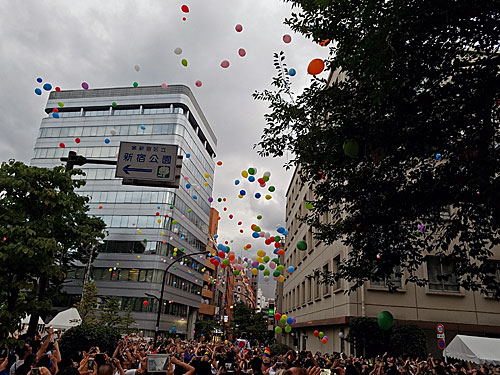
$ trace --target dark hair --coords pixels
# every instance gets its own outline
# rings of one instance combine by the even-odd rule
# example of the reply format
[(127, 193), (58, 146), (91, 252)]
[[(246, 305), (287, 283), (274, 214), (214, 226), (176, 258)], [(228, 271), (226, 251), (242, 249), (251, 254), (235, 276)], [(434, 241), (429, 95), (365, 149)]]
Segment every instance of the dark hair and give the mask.
[(50, 370), (50, 359), (48, 355), (43, 355), (40, 359), (37, 364), (38, 367), (45, 367)]
[(33, 354), (31, 354), (27, 356), (23, 364), (17, 368), (16, 367), (15, 374), (18, 375), (26, 375), (31, 369), (32, 364), (35, 362), (36, 358), (37, 357)]
[(66, 367), (60, 371), (59, 371), (58, 375), (79, 375), (79, 373), (78, 369), (77, 369), (72, 366), (67, 366), (69, 367)]

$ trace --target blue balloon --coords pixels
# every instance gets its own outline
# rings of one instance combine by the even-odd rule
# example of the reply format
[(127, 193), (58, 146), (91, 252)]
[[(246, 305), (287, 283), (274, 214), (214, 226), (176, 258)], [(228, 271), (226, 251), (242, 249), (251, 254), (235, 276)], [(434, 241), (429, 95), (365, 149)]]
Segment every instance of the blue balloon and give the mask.
[(43, 81), (44, 80), (40, 77), (39, 77), (36, 79), (38, 83), (42, 83)]
[(254, 182), (255, 181), (255, 177), (251, 175), (248, 177), (248, 179), (250, 182)]
[(441, 154), (436, 154), (436, 158), (435, 156), (436, 160), (440, 160), (441, 158)]
[(283, 232), (284, 234), (285, 228), (283, 227), (279, 227), (277, 230), (277, 232), (282, 234)]
[(145, 125), (141, 125), (140, 128), (141, 130), (145, 130), (146, 128), (146, 126)]
[(276, 247), (273, 251), (274, 254), (278, 254), (277, 253), (279, 249), (277, 248)]
[(110, 139), (106, 138), (104, 142), (107, 144), (111, 143), (110, 142)]
[(185, 189), (189, 189), (191, 186), (191, 184), (187, 183), (185, 187), (187, 188)]
[(289, 231), (285, 229), (285, 230), (282, 234), (285, 236), (289, 234)]
[(244, 190), (240, 190), (240, 195), (245, 196), (246, 195), (246, 191)]
[(294, 68), (290, 68), (292, 69), (289, 69), (288, 74), (291, 76), (295, 76), (296, 74), (296, 70)]
[(157, 206), (157, 209), (160, 209), (161, 207), (162, 206)]
[(40, 88), (36, 88), (35, 90), (35, 94), (40, 95), (42, 95), (42, 90)]
[(52, 89), (52, 85), (50, 83), (46, 83), (43, 85), (43, 89), (47, 91), (50, 91)]
[(259, 238), (260, 236), (259, 232), (253, 232), (252, 235), (253, 238)]
[(186, 158), (190, 158), (191, 155), (189, 154), (191, 153), (187, 153), (186, 156)]
[(185, 240), (185, 237), (183, 236), (182, 235), (181, 240)]
[(197, 199), (197, 195), (192, 195), (192, 197), (195, 201)]
[(222, 244), (218, 244), (217, 248), (219, 249), (217, 250), (224, 251), (225, 251), (226, 248), (227, 247)]
[(52, 113), (54, 119), (55, 118), (59, 118), (59, 116), (60, 118), (59, 113), (55, 112)]
[(175, 331), (176, 329), (176, 327), (172, 327), (172, 331)]
[(257, 192), (256, 194), (255, 192), (255, 198), (259, 199), (261, 196), (261, 194)]
[(293, 318), (292, 317), (288, 317), (286, 321), (288, 325), (289, 323), (289, 325), (293, 324)]
[(234, 184), (235, 182), (235, 185), (237, 185), (241, 182), (239, 180), (235, 180)]
[(215, 240), (216, 239), (218, 238), (218, 234), (216, 234), (213, 236)]
[(220, 263), (220, 259), (221, 260), (219, 256), (215, 256), (214, 259), (218, 260)]
[[(294, 272), (295, 268), (293, 266), (289, 266), (287, 270), (287, 272), (292, 273)], [(287, 321), (288, 324), (292, 324), (290, 323)]]

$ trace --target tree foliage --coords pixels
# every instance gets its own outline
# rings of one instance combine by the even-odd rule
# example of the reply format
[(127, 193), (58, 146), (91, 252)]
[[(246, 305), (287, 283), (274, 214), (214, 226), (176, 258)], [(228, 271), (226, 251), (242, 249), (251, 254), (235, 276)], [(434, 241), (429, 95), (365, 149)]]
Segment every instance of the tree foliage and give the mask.
[(30, 329), (35, 328), (40, 314), (44, 315), (51, 311), (50, 295), (62, 284), (68, 268), (76, 259), (85, 262), (82, 247), (97, 243), (98, 239), (104, 237), (105, 224), (100, 218), (88, 216), (88, 198), (77, 194), (74, 190), (84, 185), (84, 180), (73, 180), (72, 176), (83, 172), (75, 170), (67, 174), (61, 166), (52, 169), (33, 167), (12, 160), (0, 166), (0, 344), (6, 343), (9, 332), (14, 332), (19, 326), (21, 319), (30, 313), (34, 324), (30, 324)]
[(231, 322), (231, 326), (233, 329), (233, 336), (240, 337), (244, 333), (246, 333), (248, 339), (255, 340), (261, 343), (267, 343), (271, 337), (267, 322), (267, 314), (261, 312), (257, 313), (245, 305), (243, 304), (236, 304), (234, 311), (233, 319)]
[(415, 325), (398, 325), (393, 328), (390, 342), (393, 356), (406, 358), (408, 357), (415, 358), (424, 358), (427, 354), (426, 336), (422, 328)]
[[(283, 52), (274, 56), (278, 74), (272, 82), (276, 90), (255, 93), (254, 98), (269, 102), (270, 112), (264, 117), (267, 124), (259, 144), (261, 156), (281, 156), (288, 152), (294, 156), (286, 167), (297, 166), (304, 183), (314, 186), (314, 207), (305, 219), (314, 229), (316, 237), (328, 244), (340, 240), (349, 250), (349, 254), (327, 281), (334, 282), (340, 278), (348, 280), (352, 292), (367, 280), (384, 280), (399, 266), (407, 281), (423, 285), (428, 281), (417, 272), (428, 256), (435, 255), (453, 263), (460, 287), (500, 295), (500, 285), (494, 274), (495, 266), (488, 262), (494, 246), (500, 245), (500, 143), (499, 119), (500, 95), (499, 10), (492, 1), (461, 2), (446, 0), (437, 2), (396, 0), (390, 1), (366, 0), (286, 0), (294, 6), (294, 12), (286, 22), (293, 30), (316, 42), (328, 43), (327, 67), (332, 73), (329, 81), (315, 77), (302, 93), (293, 95)], [(343, 152), (347, 141), (358, 146), (359, 152)], [(325, 213), (331, 213), (332, 220), (324, 221)]]
[(220, 326), (218, 322), (214, 320), (210, 319), (206, 319), (202, 320), (197, 320), (195, 323), (195, 338), (200, 341), (202, 333), (204, 336), (204, 340), (208, 342), (209, 341), (210, 341), (213, 336), (214, 332), (214, 330), (220, 328)]
[(90, 324), (95, 324), (98, 322), (97, 309), (97, 304), (98, 300), (97, 297), (98, 291), (97, 287), (94, 282), (84, 283), (83, 288), (82, 297), (80, 301), (75, 304), (83, 323)]

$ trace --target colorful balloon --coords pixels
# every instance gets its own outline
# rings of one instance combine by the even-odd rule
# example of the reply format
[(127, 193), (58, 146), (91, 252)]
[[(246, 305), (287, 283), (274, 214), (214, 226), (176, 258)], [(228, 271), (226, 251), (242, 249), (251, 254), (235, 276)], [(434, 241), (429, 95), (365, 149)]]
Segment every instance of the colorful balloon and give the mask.
[(307, 250), (307, 244), (306, 242), (301, 240), (297, 242), (297, 249), (303, 251)]
[(223, 68), (228, 68), (230, 66), (230, 62), (227, 60), (223, 60), (220, 65)]
[(50, 83), (46, 83), (43, 85), (43, 89), (46, 91), (50, 91), (52, 89), (52, 85)]
[(182, 48), (178, 47), (177, 46), (174, 50), (174, 54), (179, 55), (181, 55), (183, 51), (182, 52)]
[(243, 28), (244, 27), (240, 24), (237, 24), (235, 27), (236, 32), (242, 32)]
[(138, 72), (140, 71), (140, 67), (137, 63), (134, 67), (135, 71)]
[(188, 61), (186, 59), (182, 59), (181, 62), (182, 65), (186, 67), (188, 66)]
[(291, 42), (292, 39), (290, 35), (286, 34), (284, 35), (283, 36), (283, 42), (287, 44)]
[(393, 315), (388, 311), (383, 311), (381, 312), (380, 312), (377, 318), (378, 325), (381, 330), (386, 331), (390, 329), (393, 325), (394, 321)]
[(187, 13), (189, 13), (189, 8), (188, 6), (184, 4), (184, 5), (181, 6), (181, 8), (182, 12)]
[(309, 64), (307, 70), (308, 74), (312, 75), (316, 75), (321, 73), (324, 70), (325, 66), (324, 62), (323, 60), (318, 58), (319, 59), (313, 59)]
[(40, 95), (42, 95), (42, 90), (39, 88), (35, 88), (35, 94)]
[(292, 69), (289, 69), (288, 74), (293, 77), (294, 76), (296, 75), (296, 70), (294, 68), (290, 68)]
[(238, 50), (238, 53), (240, 57), (244, 57), (246, 56), (246, 52), (245, 49), (241, 48)]
[(86, 82), (82, 82), (81, 86), (84, 90), (88, 90), (89, 88), (89, 84)]
[(168, 87), (169, 86), (165, 83), (162, 83), (161, 86), (163, 89), (167, 89)]
[(197, 80), (195, 83), (196, 87), (202, 87), (202, 85), (203, 85), (201, 80)]

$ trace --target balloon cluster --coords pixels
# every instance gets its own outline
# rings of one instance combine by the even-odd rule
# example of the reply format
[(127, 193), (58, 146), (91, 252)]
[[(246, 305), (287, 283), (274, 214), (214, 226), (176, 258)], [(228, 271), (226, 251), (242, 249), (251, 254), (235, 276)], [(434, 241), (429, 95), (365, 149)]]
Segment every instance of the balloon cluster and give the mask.
[(328, 341), (328, 336), (324, 335), (325, 334), (321, 331), (319, 331), (315, 330), (313, 334), (314, 334), (314, 336), (319, 338), (322, 343), (322, 344), (326, 344)]
[[(270, 179), (271, 173), (267, 171), (264, 173), (262, 177), (258, 178), (254, 177), (257, 173), (257, 169), (253, 167), (249, 167), (248, 170), (244, 170), (241, 172), (241, 176), (246, 179), (251, 183), (257, 181), (261, 188), (265, 188), (267, 183)], [(248, 193), (243, 189), (239, 191), (238, 198), (243, 199)], [(260, 192), (256, 192), (253, 196), (257, 199), (259, 199), (264, 195)], [(267, 190), (271, 193), (276, 190), (275, 186), (270, 185)], [(272, 195), (266, 194), (264, 199), (268, 200), (272, 199)], [(237, 179), (235, 181), (235, 185), (240, 185), (241, 181)]]
[(284, 333), (290, 333), (292, 330), (292, 325), (296, 323), (296, 319), (292, 317), (289, 317), (285, 314), (281, 315), (280, 313), (276, 313), (274, 316), (276, 320), (280, 325), (284, 326), (284, 330), (281, 326), (277, 325), (275, 328), (275, 333), (280, 334), (284, 331), (286, 332)]

